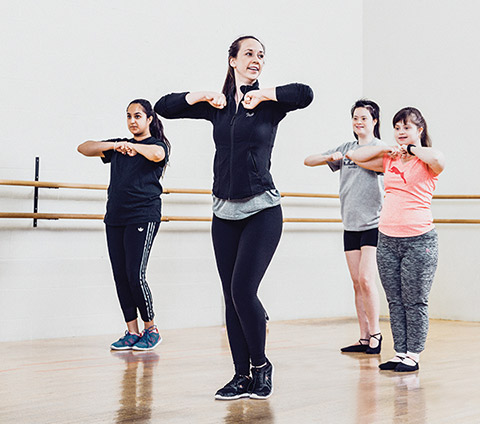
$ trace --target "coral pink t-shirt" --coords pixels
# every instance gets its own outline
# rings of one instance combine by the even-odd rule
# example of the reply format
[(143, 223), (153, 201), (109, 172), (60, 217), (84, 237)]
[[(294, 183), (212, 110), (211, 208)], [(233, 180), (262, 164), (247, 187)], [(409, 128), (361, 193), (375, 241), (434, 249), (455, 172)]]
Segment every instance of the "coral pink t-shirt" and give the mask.
[(379, 232), (391, 237), (410, 237), (424, 234), (434, 228), (433, 219), (431, 211), (431, 201), (438, 177), (426, 164), (416, 157), (404, 163), (400, 158), (394, 159), (385, 154), (383, 161), (384, 172), (385, 198), (379, 221)]

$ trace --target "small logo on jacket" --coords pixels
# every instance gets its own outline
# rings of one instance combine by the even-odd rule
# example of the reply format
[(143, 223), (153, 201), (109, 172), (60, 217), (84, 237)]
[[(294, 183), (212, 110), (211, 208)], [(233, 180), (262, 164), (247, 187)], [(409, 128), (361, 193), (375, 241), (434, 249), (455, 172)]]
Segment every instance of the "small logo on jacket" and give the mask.
[(252, 117), (256, 114), (254, 112), (246, 112), (246, 117)]
[(137, 228), (139, 232), (143, 232), (144, 230), (144, 228), (143, 227), (139, 227)]
[(396, 168), (394, 165), (389, 171), (400, 176), (406, 185), (407, 182), (404, 176), (404, 172), (402, 172)]

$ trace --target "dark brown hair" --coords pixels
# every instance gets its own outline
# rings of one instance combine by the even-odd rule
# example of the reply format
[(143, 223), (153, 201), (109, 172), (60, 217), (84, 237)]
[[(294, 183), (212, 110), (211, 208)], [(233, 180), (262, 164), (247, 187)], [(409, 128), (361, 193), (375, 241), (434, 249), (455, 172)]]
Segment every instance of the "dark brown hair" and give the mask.
[(394, 127), (399, 122), (403, 122), (405, 125), (408, 121), (413, 124), (418, 128), (424, 128), (420, 136), (421, 142), (422, 147), (432, 147), (432, 142), (427, 129), (427, 124), (424, 118), (419, 110), (413, 107), (405, 107), (396, 113), (392, 121)]

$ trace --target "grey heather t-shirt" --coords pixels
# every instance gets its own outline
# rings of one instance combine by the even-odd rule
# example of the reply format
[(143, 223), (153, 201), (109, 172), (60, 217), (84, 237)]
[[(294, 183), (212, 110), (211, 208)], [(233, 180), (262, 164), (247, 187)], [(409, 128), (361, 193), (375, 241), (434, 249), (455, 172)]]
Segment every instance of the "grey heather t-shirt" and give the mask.
[(222, 219), (233, 220), (240, 220), (253, 215), (264, 209), (276, 206), (280, 204), (281, 196), (277, 189), (272, 189), (245, 199), (227, 200), (218, 198), (212, 194), (213, 200), (213, 211), (214, 215)]
[[(344, 229), (348, 231), (362, 231), (372, 229), (378, 227), (379, 218), (384, 196), (383, 175), (384, 174), (362, 168), (349, 159), (343, 157), (343, 159), (327, 163), (330, 168), (334, 172), (340, 170), (340, 188), (339, 193), (341, 205), (341, 212)], [(336, 148), (322, 153), (324, 155), (328, 155), (338, 151), (344, 155), (350, 150), (355, 150), (360, 147), (358, 141), (344, 143)], [(375, 138), (369, 145), (382, 145), (385, 143)]]

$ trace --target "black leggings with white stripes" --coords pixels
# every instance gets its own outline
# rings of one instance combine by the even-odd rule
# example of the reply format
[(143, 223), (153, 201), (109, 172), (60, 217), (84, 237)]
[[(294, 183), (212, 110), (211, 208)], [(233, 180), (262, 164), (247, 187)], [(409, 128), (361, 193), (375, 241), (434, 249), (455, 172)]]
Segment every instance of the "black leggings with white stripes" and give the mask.
[(106, 225), (106, 235), (109, 254), (118, 297), (125, 321), (129, 322), (137, 319), (137, 309), (140, 313), (141, 317), (144, 322), (152, 321), (154, 317), (152, 294), (146, 280), (146, 268), (153, 241), (159, 229), (160, 222), (149, 222), (147, 223), (119, 226)]

